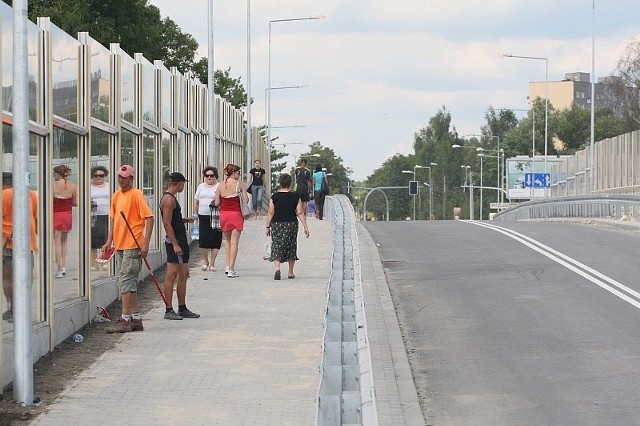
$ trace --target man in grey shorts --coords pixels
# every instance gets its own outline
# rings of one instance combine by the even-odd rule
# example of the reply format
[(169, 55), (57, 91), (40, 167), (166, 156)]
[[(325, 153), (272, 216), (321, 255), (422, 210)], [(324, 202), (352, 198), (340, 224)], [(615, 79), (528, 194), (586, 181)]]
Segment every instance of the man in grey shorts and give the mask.
[(110, 227), (106, 243), (103, 247), (103, 252), (113, 246), (116, 251), (116, 260), (118, 268), (117, 279), (122, 306), (122, 314), (113, 328), (107, 329), (107, 333), (122, 333), (134, 331), (143, 331), (143, 325), (137, 297), (137, 283), (143, 260), (148, 254), (149, 244), (153, 229), (153, 215), (142, 192), (133, 186), (134, 170), (130, 165), (123, 165), (118, 170), (118, 182), (120, 189), (113, 194), (110, 212)]
[[(186, 232), (185, 223), (193, 223), (193, 218), (183, 218), (180, 204), (175, 196), (184, 190), (186, 179), (182, 173), (174, 172), (170, 174), (168, 186), (160, 201), (160, 209), (163, 226), (166, 232), (165, 245), (167, 256), (167, 270), (164, 288), (166, 307), (164, 319), (175, 320), (181, 320), (185, 318), (199, 318), (200, 315), (189, 310), (186, 305), (186, 288), (189, 275), (189, 256), (190, 252)], [(172, 306), (172, 297), (176, 277), (177, 279), (176, 291), (178, 302), (178, 312), (176, 313)]]

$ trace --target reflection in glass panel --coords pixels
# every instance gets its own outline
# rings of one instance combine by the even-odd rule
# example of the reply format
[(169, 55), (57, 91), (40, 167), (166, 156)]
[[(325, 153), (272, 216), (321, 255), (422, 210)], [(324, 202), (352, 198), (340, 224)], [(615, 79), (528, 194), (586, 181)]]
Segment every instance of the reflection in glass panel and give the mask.
[[(143, 136), (143, 164), (142, 177), (139, 188), (143, 193), (147, 202), (153, 213), (154, 217), (158, 217), (158, 195), (156, 191), (155, 179), (156, 173), (156, 164), (157, 142), (158, 136), (151, 132), (145, 130)], [(157, 249), (157, 239), (152, 236), (150, 247), (152, 249)]]
[(89, 44), (91, 48), (91, 116), (107, 123), (110, 123), (111, 96), (111, 52), (95, 40), (90, 39)]
[[(1, 32), (0, 37), (2, 53), (1, 69), (2, 75), (2, 108), (8, 111), (12, 111), (13, 66), (13, 13), (11, 7), (4, 2), (0, 2), (0, 26)], [(38, 52), (39, 30), (35, 24), (29, 22), (27, 25), (27, 51), (29, 91), (29, 117), (31, 120), (38, 121), (38, 112), (37, 108), (39, 79), (38, 78)]]
[[(12, 187), (13, 183), (12, 162), (13, 145), (12, 140), (12, 128), (8, 125), (2, 125), (2, 154), (1, 158), (3, 175), (2, 185), (2, 219), (3, 223), (2, 234), (3, 255), (2, 259), (3, 283), (3, 296), (0, 301), (0, 312), (2, 312), (2, 330), (11, 330), (13, 322), (13, 290), (14, 286), (13, 261), (10, 250), (4, 250), (11, 248), (12, 223), (13, 219), (12, 202)], [(43, 304), (42, 298), (43, 290), (37, 283), (43, 283), (39, 276), (39, 263), (40, 259), (38, 247), (38, 189), (37, 185), (39, 181), (37, 173), (38, 143), (40, 139), (31, 134), (29, 144), (29, 186), (31, 198), (30, 212), (31, 216), (31, 244), (33, 260), (32, 281), (32, 318), (35, 323), (44, 320), (38, 308)]]
[(168, 185), (168, 180), (170, 172), (171, 145), (172, 147), (171, 141), (172, 137), (170, 133), (163, 131), (162, 134), (161, 148), (162, 154), (161, 160), (162, 176), (162, 191), (164, 192)]
[(126, 164), (131, 165), (135, 167), (134, 160), (135, 156), (134, 143), (134, 135), (123, 128), (121, 134), (120, 157), (120, 165)]
[(51, 27), (51, 58), (52, 62), (51, 66), (52, 86), (53, 113), (58, 116), (73, 122), (77, 122), (78, 118), (78, 92), (79, 70), (79, 42), (52, 24)]
[(166, 68), (162, 68), (161, 74), (162, 82), (162, 119), (163, 123), (168, 125), (172, 127), (173, 125), (172, 105), (173, 105), (172, 98), (171, 83), (172, 77), (170, 73)]
[[(165, 131), (162, 132), (161, 151), (162, 155), (161, 156), (162, 182), (162, 192), (166, 191), (168, 184), (169, 177), (171, 165), (171, 159), (172, 135)], [(165, 236), (164, 229), (160, 229), (161, 240)]]
[(124, 51), (120, 50), (121, 60), (121, 118), (132, 124), (137, 125), (135, 118), (134, 97), (136, 88), (135, 83), (135, 76), (134, 72), (135, 66), (135, 61), (128, 55)]
[(187, 99), (186, 92), (186, 85), (185, 78), (181, 75), (179, 75), (177, 81), (178, 79), (178, 100), (177, 104), (178, 108), (178, 124), (183, 125), (181, 126), (186, 126), (186, 97)]
[(157, 125), (156, 102), (156, 71), (154, 66), (150, 62), (143, 58), (142, 64), (143, 74), (142, 86), (143, 84), (143, 120), (152, 124)]
[(51, 171), (53, 179), (53, 191), (50, 202), (53, 206), (53, 221), (54, 261), (52, 267), (53, 274), (56, 281), (53, 291), (54, 303), (61, 302), (82, 295), (79, 274), (80, 265), (79, 246), (81, 227), (79, 220), (77, 203), (79, 191), (78, 184), (79, 169), (78, 162), (78, 135), (63, 129), (54, 127), (53, 136), (53, 170)]
[(91, 135), (91, 144), (90, 148), (91, 158), (91, 169), (90, 178), (91, 184), (90, 191), (91, 207), (90, 240), (91, 278), (93, 280), (110, 275), (109, 264), (96, 262), (97, 256), (101, 253), (101, 248), (105, 243), (108, 237), (110, 198), (112, 189), (110, 184), (113, 180), (109, 169), (110, 135), (93, 127)]

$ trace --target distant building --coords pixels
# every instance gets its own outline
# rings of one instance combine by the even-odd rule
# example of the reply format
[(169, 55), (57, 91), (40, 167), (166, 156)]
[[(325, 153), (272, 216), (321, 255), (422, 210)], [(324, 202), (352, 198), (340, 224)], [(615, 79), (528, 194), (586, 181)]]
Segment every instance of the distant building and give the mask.
[[(548, 81), (548, 99), (555, 109), (560, 110), (570, 108), (573, 102), (585, 109), (591, 107), (591, 92), (590, 73), (579, 72), (565, 73), (565, 78), (561, 81)], [(622, 116), (622, 103), (619, 98), (622, 82), (620, 78), (615, 76), (608, 76), (597, 79), (599, 81), (595, 84), (596, 102), (596, 108), (605, 107), (612, 109), (616, 115)], [(534, 81), (529, 83), (529, 99), (534, 100), (537, 96), (545, 100), (545, 81)], [(623, 88), (629, 96), (633, 90), (632, 88)]]

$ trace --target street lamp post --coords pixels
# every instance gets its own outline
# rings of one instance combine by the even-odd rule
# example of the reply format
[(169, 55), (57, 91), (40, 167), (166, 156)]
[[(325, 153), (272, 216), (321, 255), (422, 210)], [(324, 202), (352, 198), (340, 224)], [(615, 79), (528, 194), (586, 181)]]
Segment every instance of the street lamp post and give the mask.
[[(413, 168), (413, 171), (409, 170), (403, 170), (402, 173), (409, 174), (413, 174), (413, 181), (416, 181), (416, 169), (420, 168), (429, 170), (429, 180), (430, 196), (429, 194), (430, 202), (430, 206), (429, 215), (431, 221), (432, 211), (432, 201), (431, 178), (431, 166), (437, 165), (437, 163), (430, 163), (430, 166), (415, 165)], [(416, 201), (414, 195), (413, 202), (413, 220), (416, 221)], [(419, 186), (418, 189), (419, 192)]]
[(271, 30), (273, 23), (286, 22), (309, 20), (315, 20), (324, 18), (324, 16), (310, 16), (312, 17), (295, 18), (291, 18), (271, 20), (268, 23), (268, 76), (267, 91), (268, 89), (267, 98), (268, 107), (267, 112), (267, 140), (270, 141), (271, 139), (271, 93), (272, 89), (271, 84)]
[[(544, 145), (545, 143), (544, 152), (544, 170), (545, 176), (548, 172), (547, 167), (548, 143), (548, 65), (549, 59), (546, 57), (541, 57), (523, 56), (508, 54), (504, 54), (503, 57), (510, 58), (524, 59), (535, 60), (540, 60), (545, 61), (545, 138)], [(547, 196), (547, 188), (545, 185), (545, 196)], [(592, 96), (593, 99), (593, 93)]]
[(208, 0), (208, 65), (207, 69), (208, 75), (207, 81), (208, 103), (207, 116), (208, 114), (208, 142), (209, 146), (208, 159), (209, 164), (213, 166), (218, 166), (217, 161), (218, 152), (215, 132), (216, 122), (216, 113), (215, 109), (216, 105), (215, 96), (215, 81), (214, 77), (215, 73), (214, 52), (214, 34), (213, 30), (214, 24), (214, 0)]
[[(479, 209), (480, 216), (480, 220), (482, 220), (483, 214), (482, 216), (483, 210), (482, 206), (483, 200), (483, 164), (482, 157), (481, 155), (481, 159), (480, 182), (480, 211)], [(484, 148), (477, 147), (473, 147), (465, 146), (457, 144), (453, 144), (451, 147), (454, 149), (474, 149), (477, 151), (482, 151), (483, 149)]]
[[(497, 139), (497, 149), (493, 152), (500, 152), (500, 137), (496, 135), (467, 135), (465, 136), (482, 137), (493, 138)], [(502, 188), (501, 181), (501, 173), (500, 158), (498, 155), (497, 172), (497, 183), (496, 188)], [(496, 200), (496, 202), (502, 202), (501, 197), (501, 191), (498, 189)], [(484, 148), (478, 148), (477, 151), (485, 151)], [(485, 150), (487, 151), (492, 151), (494, 150)]]

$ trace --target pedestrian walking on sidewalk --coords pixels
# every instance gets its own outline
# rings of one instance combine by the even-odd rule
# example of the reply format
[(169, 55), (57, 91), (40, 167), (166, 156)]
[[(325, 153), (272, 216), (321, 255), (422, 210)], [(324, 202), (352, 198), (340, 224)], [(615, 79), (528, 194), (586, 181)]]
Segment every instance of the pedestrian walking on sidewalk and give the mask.
[(274, 262), (275, 267), (274, 280), (281, 280), (281, 274), (280, 267), (282, 262), (288, 262), (288, 279), (295, 279), (294, 270), (295, 263), (298, 259), (297, 252), (298, 219), (303, 224), (305, 237), (309, 238), (309, 231), (304, 210), (299, 195), (291, 191), (292, 177), (286, 173), (282, 173), (279, 178), (279, 190), (271, 196), (266, 223), (266, 235), (272, 237), (270, 261)]
[(200, 233), (199, 238), (199, 246), (201, 250), (202, 260), (202, 265), (201, 267), (203, 271), (215, 271), (215, 262), (222, 243), (222, 231), (218, 228), (212, 226), (213, 202), (217, 189), (220, 184), (218, 181), (218, 172), (217, 168), (210, 166), (206, 166), (203, 171), (204, 182), (199, 185), (195, 193), (194, 209), (197, 213)]
[(240, 167), (234, 164), (228, 164), (223, 171), (224, 175), (224, 179), (216, 192), (214, 204), (220, 208), (220, 223), (223, 234), (226, 241), (226, 248), (225, 250), (227, 265), (225, 272), (229, 278), (235, 278), (240, 276), (235, 269), (235, 265), (238, 253), (240, 236), (243, 230), (244, 220), (241, 210), (240, 201), (239, 197), (243, 197), (248, 204), (247, 187), (240, 180), (240, 175), (241, 171)]
[(299, 166), (295, 170), (296, 187), (296, 191), (302, 203), (303, 211), (306, 217), (307, 211), (307, 203), (313, 198), (312, 175), (311, 171), (307, 167), (307, 159), (301, 159)]
[(143, 331), (143, 325), (137, 297), (137, 286), (138, 278), (142, 265), (142, 260), (147, 256), (154, 223), (152, 213), (142, 192), (133, 186), (134, 170), (131, 165), (123, 165), (118, 170), (118, 183), (120, 188), (113, 194), (109, 213), (110, 219), (110, 225), (106, 243), (102, 247), (103, 252), (110, 249), (112, 244), (116, 251), (117, 275), (117, 282), (121, 299), (122, 313), (115, 326), (107, 329), (107, 333), (122, 333), (134, 331)]
[(248, 183), (249, 189), (252, 195), (252, 208), (255, 212), (254, 219), (258, 219), (262, 218), (262, 200), (265, 192), (264, 181), (266, 170), (261, 167), (261, 160), (257, 159), (254, 162), (254, 168), (251, 169), (248, 175)]
[[(185, 318), (199, 318), (200, 315), (189, 310), (186, 305), (186, 287), (189, 274), (189, 259), (190, 249), (188, 244), (185, 223), (192, 223), (194, 218), (183, 218), (181, 208), (175, 196), (184, 190), (186, 179), (182, 173), (174, 172), (169, 175), (168, 187), (161, 197), (160, 204), (160, 211), (166, 236), (164, 241), (167, 255), (167, 269), (164, 290), (166, 305), (165, 319), (174, 320), (181, 320)], [(177, 277), (176, 291), (178, 300), (178, 312), (176, 313), (172, 306), (173, 289)]]
[(327, 178), (327, 173), (322, 170), (322, 166), (319, 164), (315, 166), (315, 171), (312, 176), (313, 184), (314, 195), (315, 205), (315, 217), (320, 220), (323, 220), (325, 198), (328, 193), (329, 184)]

